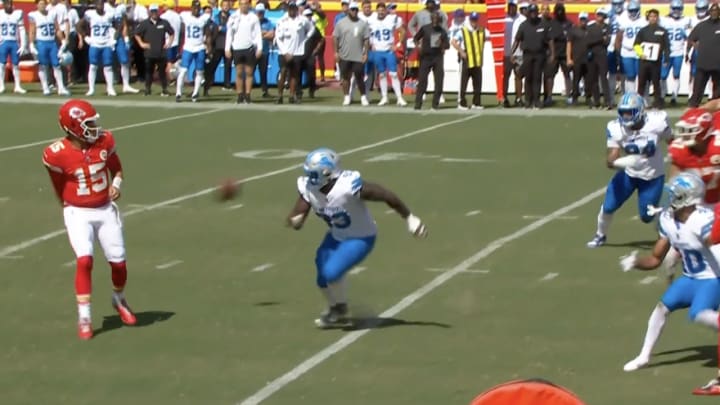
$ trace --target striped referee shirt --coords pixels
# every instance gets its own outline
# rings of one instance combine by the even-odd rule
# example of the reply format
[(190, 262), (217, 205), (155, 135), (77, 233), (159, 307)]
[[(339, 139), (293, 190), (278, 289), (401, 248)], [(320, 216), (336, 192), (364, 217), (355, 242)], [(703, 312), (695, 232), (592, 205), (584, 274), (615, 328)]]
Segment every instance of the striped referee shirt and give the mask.
[(237, 12), (228, 19), (225, 47), (225, 51), (229, 51), (232, 47), (233, 50), (246, 50), (255, 47), (255, 49), (262, 49), (262, 34), (260, 21), (254, 12), (245, 14)]

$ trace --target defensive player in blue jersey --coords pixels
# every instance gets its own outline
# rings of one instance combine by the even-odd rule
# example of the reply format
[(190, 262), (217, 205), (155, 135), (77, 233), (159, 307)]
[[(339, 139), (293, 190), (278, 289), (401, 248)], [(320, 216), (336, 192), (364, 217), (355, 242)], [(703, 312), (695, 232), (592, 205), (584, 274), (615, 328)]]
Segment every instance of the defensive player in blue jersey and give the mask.
[(304, 168), (305, 175), (298, 178), (297, 185), (299, 196), (287, 219), (287, 224), (297, 230), (301, 228), (311, 209), (329, 225), (329, 229), (316, 253), (315, 261), (317, 273), (316, 283), (327, 300), (328, 307), (315, 322), (318, 328), (351, 327), (345, 290), (345, 280), (347, 272), (366, 258), (373, 248), (377, 232), (376, 224), (364, 201), (383, 201), (406, 220), (409, 232), (418, 237), (425, 237), (428, 233), (426, 227), (418, 217), (412, 214), (406, 205), (392, 192), (377, 184), (363, 181), (359, 171), (341, 170), (339, 156), (333, 150), (321, 148), (309, 153), (305, 161)]

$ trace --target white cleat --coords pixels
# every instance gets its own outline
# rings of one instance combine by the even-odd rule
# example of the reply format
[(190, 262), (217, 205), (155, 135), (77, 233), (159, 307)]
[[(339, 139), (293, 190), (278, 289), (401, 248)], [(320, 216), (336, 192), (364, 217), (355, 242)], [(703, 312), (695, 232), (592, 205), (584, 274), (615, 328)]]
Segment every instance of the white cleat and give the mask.
[(366, 96), (362, 95), (364, 96), (361, 96), (361, 102), (362, 106), (369, 106), (370, 104)]
[(71, 94), (66, 88), (62, 88), (58, 90), (58, 95), (61, 96), (71, 96)]
[(90, 89), (86, 92), (86, 96), (93, 96), (94, 94), (94, 89)]
[(20, 87), (15, 87), (13, 92), (17, 94), (26, 94), (27, 92), (26, 90)]
[(638, 369), (646, 367), (649, 363), (649, 358), (638, 356), (638, 357), (630, 361), (624, 365), (623, 370), (626, 372), (630, 372), (638, 370)]
[(382, 97), (378, 104), (378, 106), (383, 106), (388, 104), (388, 99), (386, 97)]
[(407, 106), (407, 102), (403, 99), (401, 98), (397, 100), (397, 105), (401, 107), (403, 107)]
[(5, 88), (4, 86), (0, 86), (0, 94), (3, 94), (5, 92)]
[(484, 108), (484, 106), (480, 105), (472, 105), (471, 108), (473, 110), (483, 110)]
[(128, 94), (135, 94), (139, 93), (139, 90), (130, 86), (124, 86), (122, 90), (123, 93)]
[(342, 105), (345, 106), (349, 106), (351, 103), (351, 99), (349, 95), (344, 97)]
[(439, 104), (444, 104), (446, 102), (444, 97), (442, 94), (439, 101)]
[(52, 95), (52, 91), (48, 88), (47, 89), (43, 89), (43, 94), (44, 96), (48, 96)]
[(108, 90), (107, 88), (107, 95), (111, 97), (116, 97), (117, 95), (117, 94), (113, 88), (109, 88)]

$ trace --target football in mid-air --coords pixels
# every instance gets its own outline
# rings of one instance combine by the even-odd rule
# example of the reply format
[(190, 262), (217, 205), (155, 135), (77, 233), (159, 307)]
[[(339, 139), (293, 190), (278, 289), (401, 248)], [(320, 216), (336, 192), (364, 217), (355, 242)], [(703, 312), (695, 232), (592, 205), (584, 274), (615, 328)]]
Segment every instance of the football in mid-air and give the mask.
[(239, 193), (240, 187), (235, 180), (231, 179), (227, 179), (222, 181), (218, 188), (218, 196), (219, 200), (223, 202), (231, 200), (237, 197)]

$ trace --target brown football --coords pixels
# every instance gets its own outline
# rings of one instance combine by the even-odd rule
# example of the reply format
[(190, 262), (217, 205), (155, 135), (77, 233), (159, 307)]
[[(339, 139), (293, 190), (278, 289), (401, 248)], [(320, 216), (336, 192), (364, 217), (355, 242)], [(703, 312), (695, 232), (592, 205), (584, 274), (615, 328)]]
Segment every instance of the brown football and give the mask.
[(220, 201), (228, 201), (233, 199), (238, 196), (239, 190), (239, 186), (234, 179), (227, 179), (222, 181), (218, 189), (218, 197)]

